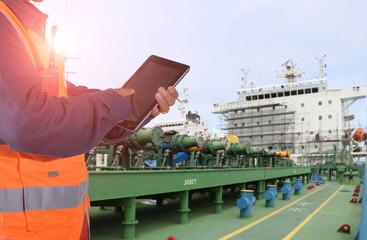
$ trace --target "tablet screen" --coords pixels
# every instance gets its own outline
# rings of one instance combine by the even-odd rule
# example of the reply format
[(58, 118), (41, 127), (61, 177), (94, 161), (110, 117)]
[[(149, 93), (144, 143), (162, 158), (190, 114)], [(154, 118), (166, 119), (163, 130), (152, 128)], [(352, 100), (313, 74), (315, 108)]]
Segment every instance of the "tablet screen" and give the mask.
[(176, 86), (179, 82), (189, 70), (189, 66), (166, 59), (155, 56), (150, 56), (131, 78), (125, 83), (124, 88), (131, 88), (135, 90), (135, 94), (131, 98), (132, 110), (136, 120), (132, 121), (125, 120), (117, 125), (131, 131), (135, 131), (150, 114), (152, 110), (157, 104), (155, 97), (159, 87), (163, 87), (166, 88), (170, 86)]

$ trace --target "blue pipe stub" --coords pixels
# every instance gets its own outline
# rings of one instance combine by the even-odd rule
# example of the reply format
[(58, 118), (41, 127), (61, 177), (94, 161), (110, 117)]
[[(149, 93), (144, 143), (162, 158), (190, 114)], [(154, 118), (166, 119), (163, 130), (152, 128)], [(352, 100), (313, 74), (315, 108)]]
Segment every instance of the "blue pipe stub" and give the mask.
[(248, 199), (244, 198), (239, 198), (236, 203), (236, 204), (239, 209), (243, 209), (247, 208), (247, 207), (250, 203), (250, 201)]
[(323, 183), (324, 183), (323, 179), (323, 175), (321, 174), (319, 174), (318, 177), (318, 181), (316, 182)]
[(238, 199), (236, 203), (238, 207), (240, 210), (240, 217), (242, 218), (251, 217), (252, 213), (252, 205), (255, 205), (256, 201), (256, 197), (255, 199), (253, 195), (254, 191), (252, 190), (242, 190), (241, 193), (241, 198)]
[(286, 200), (290, 199), (290, 195), (292, 190), (291, 183), (290, 181), (285, 181), (282, 188), (281, 187), (281, 191), (283, 194), (282, 199), (285, 200)]
[(252, 206), (254, 206), (256, 204), (256, 200), (257, 201), (255, 196), (253, 196)]
[(265, 198), (263, 199), (270, 200), (272, 199), (275, 198), (274, 193), (268, 190), (267, 192), (266, 190), (263, 196)]
[(319, 174), (312, 174), (311, 182), (318, 182), (317, 175)]
[(275, 206), (275, 200), (277, 196), (277, 194), (276, 185), (267, 185), (267, 191), (265, 191), (263, 195), (265, 200), (266, 200), (265, 205), (265, 207), (271, 207)]
[(302, 179), (297, 179), (295, 185), (294, 183), (294, 187), (295, 191), (293, 192), (297, 195), (302, 193), (301, 192), (303, 186)]

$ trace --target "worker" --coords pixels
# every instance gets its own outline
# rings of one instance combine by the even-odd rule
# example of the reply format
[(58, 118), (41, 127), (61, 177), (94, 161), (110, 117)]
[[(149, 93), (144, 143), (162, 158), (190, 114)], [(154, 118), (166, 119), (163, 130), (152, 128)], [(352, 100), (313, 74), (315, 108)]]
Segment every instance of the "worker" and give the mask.
[(315, 138), (316, 142), (320, 142), (320, 136), (318, 132), (315, 136)]
[[(64, 83), (64, 65), (61, 57), (56, 56), (56, 69), (50, 69), (50, 47), (45, 40), (46, 15), (42, 13), (28, 0), (0, 0), (0, 202), (0, 239), (23, 240), (63, 239), (61, 240), (89, 239), (88, 196), (88, 177), (83, 154), (96, 145), (102, 139), (112, 142), (118, 142), (132, 134), (116, 126), (118, 122), (128, 118), (131, 113), (129, 98), (135, 91), (131, 89), (92, 90), (82, 86), (78, 87), (69, 82)], [(166, 113), (178, 97), (177, 89), (170, 87), (166, 89), (160, 87), (155, 96), (159, 107), (152, 110), (152, 118), (161, 112)]]

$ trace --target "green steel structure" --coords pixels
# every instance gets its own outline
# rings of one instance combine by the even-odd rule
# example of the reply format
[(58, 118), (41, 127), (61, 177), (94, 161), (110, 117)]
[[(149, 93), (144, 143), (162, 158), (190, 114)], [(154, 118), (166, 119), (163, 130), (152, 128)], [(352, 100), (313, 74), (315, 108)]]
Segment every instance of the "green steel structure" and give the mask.
[(215, 213), (220, 213), (222, 208), (222, 194), (223, 188), (233, 188), (246, 189), (255, 187), (257, 199), (262, 199), (266, 184), (275, 184), (284, 180), (302, 177), (304, 181), (310, 180), (310, 167), (295, 167), (293, 168), (265, 168), (243, 169), (211, 169), (189, 170), (180, 169), (178, 170), (157, 170), (135, 171), (94, 171), (90, 172), (90, 182), (89, 195), (92, 206), (114, 206), (118, 209), (124, 206), (124, 239), (134, 239), (135, 233), (135, 226), (138, 222), (135, 218), (136, 198), (148, 198), (157, 199), (158, 204), (165, 198), (179, 198), (180, 202), (179, 215), (180, 223), (185, 223), (188, 221), (189, 207), (189, 194), (195, 191), (212, 192), (215, 196), (213, 201)]
[(331, 182), (332, 175), (335, 174), (336, 178), (338, 178), (340, 183), (343, 183), (343, 174), (345, 173), (349, 174), (350, 171), (357, 172), (360, 176), (364, 176), (364, 165), (354, 165), (352, 155), (348, 152), (322, 151), (324, 152), (319, 152), (311, 153), (303, 157), (310, 163), (312, 173), (321, 174), (327, 175), (327, 180)]
[[(304, 183), (310, 180), (311, 167), (294, 167), (293, 161), (276, 153), (252, 149), (249, 144), (231, 143), (227, 141), (218, 141), (211, 139), (199, 139), (191, 138), (185, 135), (169, 134), (164, 135), (160, 128), (154, 128), (149, 130), (143, 129), (134, 134), (118, 145), (100, 144), (85, 156), (89, 170), (90, 182), (89, 195), (92, 206), (114, 206), (118, 212), (124, 211), (123, 231), (125, 239), (135, 239), (135, 226), (138, 222), (136, 218), (136, 199), (141, 198), (156, 199), (159, 206), (165, 198), (178, 198), (180, 202), (179, 210), (179, 223), (187, 223), (189, 219), (189, 200), (194, 192), (210, 192), (213, 196), (213, 208), (215, 213), (221, 213), (223, 204), (222, 195), (224, 189), (238, 190), (249, 189), (255, 190), (256, 199), (262, 199), (266, 184), (277, 184), (281, 186), (283, 181), (290, 180), (294, 183), (295, 178), (302, 178)], [(150, 164), (146, 161), (154, 161), (154, 166)]]

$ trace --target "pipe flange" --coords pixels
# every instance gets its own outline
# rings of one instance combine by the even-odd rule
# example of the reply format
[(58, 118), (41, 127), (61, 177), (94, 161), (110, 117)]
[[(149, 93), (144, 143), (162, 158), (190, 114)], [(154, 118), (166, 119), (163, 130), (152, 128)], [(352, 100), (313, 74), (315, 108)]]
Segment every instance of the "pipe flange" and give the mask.
[(164, 136), (164, 132), (163, 132), (162, 128), (158, 127), (153, 127), (151, 130), (151, 138), (152, 143), (154, 146), (158, 146), (162, 144), (164, 140), (163, 141)]

